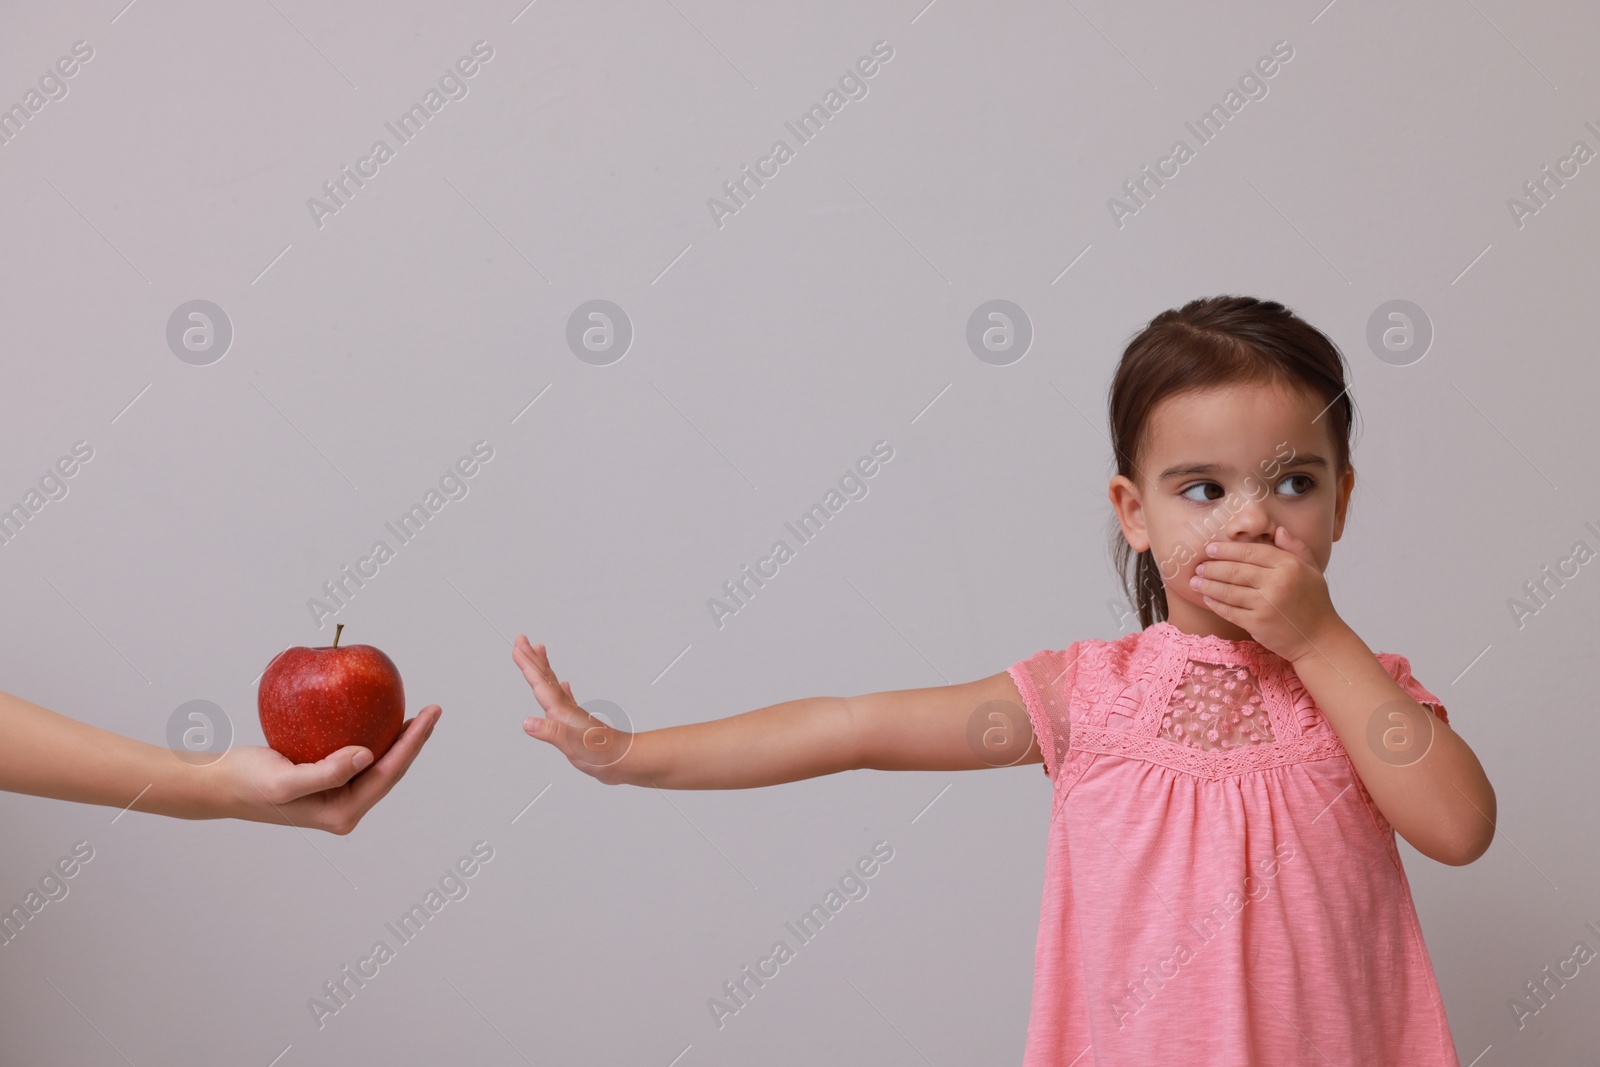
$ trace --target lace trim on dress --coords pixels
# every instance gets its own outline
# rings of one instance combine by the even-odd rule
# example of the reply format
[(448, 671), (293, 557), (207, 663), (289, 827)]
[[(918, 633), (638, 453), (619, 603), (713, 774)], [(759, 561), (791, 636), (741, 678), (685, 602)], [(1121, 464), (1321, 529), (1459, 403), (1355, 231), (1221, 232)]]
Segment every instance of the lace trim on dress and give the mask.
[(1343, 747), (1331, 731), (1281, 741), (1222, 750), (1203, 751), (1185, 744), (1175, 744), (1163, 738), (1098, 727), (1080, 726), (1074, 732), (1074, 755), (1084, 756), (1090, 753), (1110, 754), (1141, 759), (1206, 780), (1215, 780), (1286, 764), (1335, 757), (1343, 754)]
[(1159, 737), (1206, 751), (1273, 742), (1275, 737), (1268, 713), (1252, 672), (1247, 667), (1206, 663), (1190, 660), (1185, 677), (1175, 689), (1163, 717)]
[[(1141, 759), (1210, 781), (1291, 763), (1334, 757), (1343, 752), (1341, 744), (1304, 689), (1280, 659), (1259, 643), (1184, 633), (1164, 620), (1153, 627), (1169, 639), (1154, 645), (1160, 652), (1120, 675), (1128, 681), (1115, 697), (1107, 685), (1091, 697), (1090, 707), (1105, 709), (1073, 727), (1072, 755), (1082, 756), (1085, 766), (1098, 753)], [(1092, 672), (1078, 672), (1079, 685), (1096, 678)]]

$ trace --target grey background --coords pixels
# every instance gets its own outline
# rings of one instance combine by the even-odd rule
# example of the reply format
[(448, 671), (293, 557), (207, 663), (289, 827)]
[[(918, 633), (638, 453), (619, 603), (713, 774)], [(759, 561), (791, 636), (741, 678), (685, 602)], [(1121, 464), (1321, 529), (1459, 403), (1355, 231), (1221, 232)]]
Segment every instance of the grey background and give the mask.
[[(0, 554), (7, 692), (158, 744), (179, 704), (207, 698), (230, 714), (239, 743), (260, 743), (253, 679), (285, 644), (328, 644), (305, 604), (480, 439), (495, 459), (339, 613), (347, 641), (378, 644), (401, 666), (410, 712), (440, 702), (441, 726), (408, 777), (348, 838), (5, 796), (0, 902), (10, 907), (79, 839), (96, 856), (0, 957), (0, 1059), (33, 1063), (1018, 1063), (1024, 1047), (1050, 796), (1038, 765), (978, 773), (851, 773), (752, 791), (678, 793), (598, 786), (519, 728), (534, 705), (507, 643), (525, 631), (584, 700), (611, 699), (645, 730), (794, 699), (969, 681), (1044, 649), (1133, 629), (1108, 559), (1104, 391), (1123, 344), (1155, 313), (1198, 296), (1236, 291), (1283, 301), (1332, 337), (1349, 357), (1362, 425), (1351, 519), (1328, 572), (1336, 606), (1373, 648), (1404, 653), (1480, 756), (1499, 795), (1499, 838), (1478, 863), (1450, 869), (1401, 846), (1463, 1064), (1568, 1063), (1593, 1055), (1600, 981), (1587, 966), (1519, 1033), (1506, 1002), (1600, 923), (1594, 808), (1596, 577), (1587, 566), (1520, 629), (1506, 603), (1597, 524), (1592, 295), (1599, 178), (1589, 164), (1520, 228), (1506, 202), (1600, 122), (1595, 11), (1577, 3), (1039, 4), (500, 4), (323, 6), (290, 0), (231, 5), (112, 3), (12, 6), (0, 45), (0, 104), (11, 106), (80, 39), (95, 55), (0, 153), (4, 367), (0, 497), (9, 508), (79, 439), (95, 456)], [(496, 850), (469, 888), (319, 1031), (306, 1004), (480, 839)], [(706, 1004), (880, 839), (896, 850), (869, 887), (720, 1031)], [(827, 529), (719, 631), (705, 605), (881, 439), (895, 456)], [(895, 54), (832, 122), (720, 229), (705, 204), (882, 39)], [(320, 230), (305, 205), (480, 39), (495, 57)], [(1120, 230), (1105, 204), (1282, 39), (1295, 57)], [(621, 361), (594, 367), (566, 348), (568, 315), (593, 298), (622, 306), (636, 333)], [(1025, 358), (995, 367), (966, 347), (967, 316), (993, 298), (1023, 307), (1035, 334)], [(235, 333), (224, 359), (194, 367), (166, 347), (168, 315), (197, 298), (223, 307)], [(1395, 367), (1366, 346), (1368, 316), (1394, 298), (1425, 309), (1435, 340), (1421, 361)]]

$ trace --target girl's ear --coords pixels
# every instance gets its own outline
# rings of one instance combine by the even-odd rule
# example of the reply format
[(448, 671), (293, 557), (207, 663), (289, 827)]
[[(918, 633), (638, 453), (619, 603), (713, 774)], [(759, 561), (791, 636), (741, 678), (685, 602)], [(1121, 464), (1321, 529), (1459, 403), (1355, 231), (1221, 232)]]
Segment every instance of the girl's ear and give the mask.
[(1119, 474), (1112, 478), (1109, 485), (1108, 496), (1115, 511), (1124, 537), (1135, 553), (1142, 553), (1150, 548), (1150, 541), (1143, 522), (1142, 503), (1137, 486), (1125, 476)]
[(1336, 491), (1336, 503), (1335, 520), (1331, 540), (1336, 541), (1340, 539), (1345, 521), (1349, 501), (1355, 481), (1355, 470), (1353, 466), (1347, 466), (1340, 476)]

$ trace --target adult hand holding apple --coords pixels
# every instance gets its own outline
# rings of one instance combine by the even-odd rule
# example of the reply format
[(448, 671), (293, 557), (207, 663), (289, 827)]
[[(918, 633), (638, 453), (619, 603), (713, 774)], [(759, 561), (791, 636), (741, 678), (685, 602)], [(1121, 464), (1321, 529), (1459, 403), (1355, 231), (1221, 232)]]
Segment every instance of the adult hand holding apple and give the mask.
[(226, 799), (225, 815), (256, 821), (293, 824), (342, 835), (350, 833), (369, 809), (386, 795), (407, 770), (431, 734), (442, 711), (439, 705), (429, 705), (402, 726), (399, 736), (374, 765), (371, 751), (360, 745), (344, 746), (316, 762), (296, 763), (271, 748), (258, 746), (234, 748), (205, 770), (218, 776), (219, 791)]
[(267, 747), (232, 747), (215, 761), (203, 764), (175, 756), (175, 751), (97, 727), (0, 691), (0, 790), (186, 819), (234, 818), (349, 834), (366, 812), (404, 776), (442, 713), (439, 705), (430, 705), (403, 726), (399, 737), (373, 766), (370, 750), (358, 745), (345, 746), (314, 763), (297, 764)]
[(333, 645), (315, 648), (296, 646), (281, 651), (264, 670), (258, 692), (258, 713), (268, 748), (233, 749), (222, 761), (232, 799), (255, 812), (242, 817), (297, 823), (305, 819), (310, 825), (339, 834), (348, 833), (370, 807), (387, 792), (410, 765), (441, 711), (436, 705), (423, 709), (421, 726), (404, 723), (404, 692), (400, 674), (389, 656), (371, 645), (338, 646), (344, 624), (337, 624)]

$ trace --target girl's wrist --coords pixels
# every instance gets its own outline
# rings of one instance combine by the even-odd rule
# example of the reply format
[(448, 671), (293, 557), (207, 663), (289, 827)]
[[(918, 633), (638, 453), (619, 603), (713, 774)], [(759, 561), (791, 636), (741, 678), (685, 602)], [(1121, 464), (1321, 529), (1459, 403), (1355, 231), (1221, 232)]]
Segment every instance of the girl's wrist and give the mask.
[(1306, 638), (1306, 644), (1302, 651), (1290, 660), (1291, 665), (1297, 669), (1309, 658), (1315, 657), (1332, 656), (1332, 650), (1346, 644), (1352, 639), (1363, 647), (1364, 643), (1355, 632), (1344, 620), (1335, 613), (1321, 627), (1311, 632)]
[(658, 757), (660, 753), (661, 730), (628, 733), (623, 755), (612, 764), (604, 768), (595, 777), (604, 784), (641, 786), (656, 785), (660, 770)]

